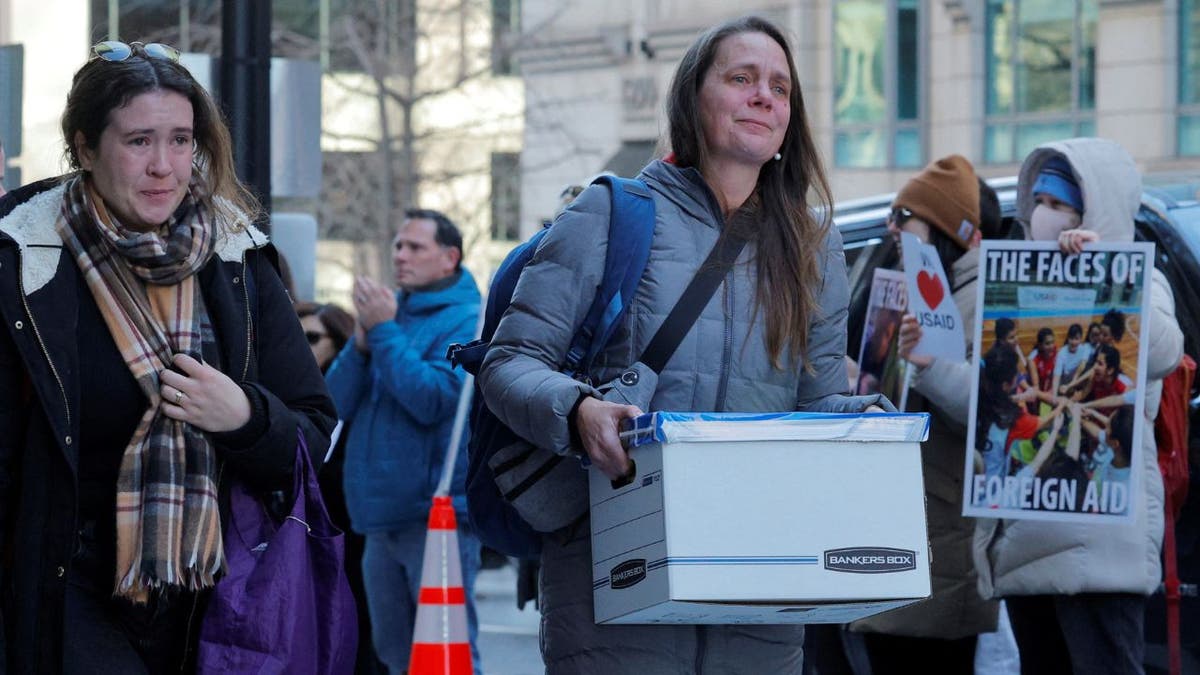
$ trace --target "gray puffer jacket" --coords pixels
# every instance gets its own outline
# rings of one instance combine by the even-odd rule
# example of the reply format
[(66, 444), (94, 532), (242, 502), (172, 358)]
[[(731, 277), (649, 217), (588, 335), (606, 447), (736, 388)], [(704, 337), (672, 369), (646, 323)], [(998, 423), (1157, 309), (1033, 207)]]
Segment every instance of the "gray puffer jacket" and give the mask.
[[(808, 357), (815, 372), (805, 375), (802, 364), (785, 360), (783, 369), (773, 368), (765, 348), (763, 316), (754, 317), (756, 285), (755, 245), (748, 244), (661, 374), (649, 406), (653, 410), (696, 411), (783, 411), (796, 409), (832, 412), (859, 412), (863, 401), (844, 395), (848, 388), (845, 362), (848, 285), (840, 233), (831, 228), (821, 259), (823, 283), (818, 295), (819, 315), (810, 322)], [(592, 185), (558, 219), (520, 278), (510, 307), (500, 323), (479, 377), (488, 406), (515, 432), (538, 446), (562, 453), (569, 451), (568, 416), (581, 394), (597, 392), (588, 386), (557, 371), (576, 328), (581, 323), (602, 276), (608, 235), (610, 198), (605, 187)], [(609, 380), (636, 361), (718, 239), (723, 218), (715, 198), (697, 171), (655, 160), (639, 176), (652, 190), (657, 215), (650, 259), (627, 318), (597, 362), (599, 383)]]

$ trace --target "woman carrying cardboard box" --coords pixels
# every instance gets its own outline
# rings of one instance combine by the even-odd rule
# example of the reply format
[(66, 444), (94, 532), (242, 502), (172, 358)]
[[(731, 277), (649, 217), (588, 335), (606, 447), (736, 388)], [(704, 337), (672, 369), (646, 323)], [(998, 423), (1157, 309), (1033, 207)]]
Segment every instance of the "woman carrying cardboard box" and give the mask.
[[(761, 18), (747, 17), (717, 26), (698, 38), (682, 59), (669, 92), (669, 155), (646, 166), (638, 177), (650, 187), (656, 211), (655, 235), (649, 261), (626, 321), (602, 354), (592, 382), (606, 382), (624, 373), (636, 391), (622, 403), (603, 400), (598, 389), (557, 372), (576, 327), (581, 324), (603, 270), (611, 203), (605, 186), (590, 186), (557, 220), (519, 281), (511, 304), (494, 337), (479, 379), (488, 405), (505, 424), (536, 445), (562, 453), (581, 453), (612, 479), (627, 474), (630, 461), (618, 438), (618, 423), (645, 410), (706, 411), (816, 411), (861, 412), (880, 397), (848, 397), (845, 354), (848, 287), (841, 238), (829, 225), (829, 191), (808, 122), (790, 47), (778, 28)], [(803, 626), (597, 626), (593, 618), (589, 525), (586, 516), (579, 523), (546, 536), (542, 557), (542, 650), (548, 673), (798, 673), (802, 662)], [(728, 236), (747, 240), (719, 287), (661, 371), (631, 368), (712, 249)], [(810, 191), (826, 206), (822, 219), (807, 201)]]

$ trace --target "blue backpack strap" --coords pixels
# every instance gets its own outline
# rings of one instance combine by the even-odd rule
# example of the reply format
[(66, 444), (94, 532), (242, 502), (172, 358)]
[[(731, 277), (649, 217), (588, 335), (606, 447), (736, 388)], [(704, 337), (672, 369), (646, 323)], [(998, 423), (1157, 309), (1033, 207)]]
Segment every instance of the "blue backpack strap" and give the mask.
[(594, 182), (608, 185), (611, 195), (611, 214), (605, 266), (602, 280), (583, 323), (573, 338), (563, 370), (571, 374), (580, 374), (588, 372), (595, 357), (606, 345), (616, 330), (634, 296), (648, 260), (655, 227), (655, 213), (653, 200), (649, 188), (642, 181), (611, 176), (600, 176)]
[(504, 259), (494, 274), (487, 298), (480, 338), (468, 343), (451, 345), (446, 354), (453, 367), (461, 367), (472, 375), (478, 375), (483, 361), (490, 346), (490, 342), (506, 309), (510, 304), (515, 287), (524, 268), (532, 258), (548, 229), (544, 228), (534, 234), (527, 240), (513, 249)]

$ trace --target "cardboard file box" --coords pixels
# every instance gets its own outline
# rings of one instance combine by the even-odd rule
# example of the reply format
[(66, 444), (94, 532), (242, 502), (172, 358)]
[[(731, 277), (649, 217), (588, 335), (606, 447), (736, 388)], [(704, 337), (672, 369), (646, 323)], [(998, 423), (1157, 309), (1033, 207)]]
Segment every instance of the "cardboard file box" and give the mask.
[(753, 414), (660, 412), (641, 416), (622, 434), (637, 469), (631, 481), (617, 488), (594, 467), (589, 477), (595, 618), (597, 623), (843, 623), (914, 602), (930, 596), (929, 552), (919, 443), (928, 437), (928, 414), (847, 415), (803, 413)]

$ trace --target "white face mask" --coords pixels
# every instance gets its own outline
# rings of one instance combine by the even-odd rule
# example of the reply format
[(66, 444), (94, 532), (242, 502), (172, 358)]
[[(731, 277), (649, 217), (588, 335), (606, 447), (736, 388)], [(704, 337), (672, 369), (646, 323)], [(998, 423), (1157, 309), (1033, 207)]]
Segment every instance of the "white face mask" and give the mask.
[(1073, 211), (1065, 211), (1052, 208), (1044, 204), (1038, 204), (1033, 211), (1030, 218), (1030, 226), (1032, 239), (1036, 241), (1054, 241), (1058, 239), (1059, 234), (1065, 230), (1078, 228), (1081, 221), (1079, 214)]

